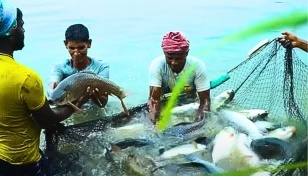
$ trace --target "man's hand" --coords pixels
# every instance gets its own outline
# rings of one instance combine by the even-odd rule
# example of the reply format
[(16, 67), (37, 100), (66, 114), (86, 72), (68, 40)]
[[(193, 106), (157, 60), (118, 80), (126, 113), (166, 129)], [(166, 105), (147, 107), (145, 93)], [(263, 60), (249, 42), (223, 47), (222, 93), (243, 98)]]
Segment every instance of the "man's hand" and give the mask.
[(197, 111), (195, 119), (196, 122), (201, 120), (203, 115), (204, 110), (203, 112), (203, 106), (200, 105)]
[(80, 97), (75, 101), (73, 103), (76, 107), (81, 108), (82, 105), (88, 101), (91, 97), (93, 91), (92, 91), (91, 87), (87, 87), (87, 88), (82, 96)]
[(96, 104), (100, 107), (105, 107), (106, 103), (107, 105), (108, 99), (108, 94), (107, 92), (103, 92), (98, 89), (99, 88), (95, 88), (92, 90), (91, 97), (91, 98), (95, 104)]
[(282, 45), (283, 47), (288, 48), (293, 48), (298, 46), (298, 40), (299, 40), (294, 34), (287, 32), (283, 32), (281, 37), (278, 38), (278, 40)]
[(159, 112), (160, 106), (159, 101), (155, 100), (152, 98), (150, 98), (147, 104), (148, 106), (150, 117), (151, 122), (154, 124), (157, 124), (155, 123), (159, 120), (160, 110)]
[(210, 109), (210, 107), (208, 103), (205, 103), (205, 105), (201, 105), (201, 103), (198, 109), (196, 114), (195, 121), (199, 121), (202, 120), (203, 116), (208, 113), (209, 113)]

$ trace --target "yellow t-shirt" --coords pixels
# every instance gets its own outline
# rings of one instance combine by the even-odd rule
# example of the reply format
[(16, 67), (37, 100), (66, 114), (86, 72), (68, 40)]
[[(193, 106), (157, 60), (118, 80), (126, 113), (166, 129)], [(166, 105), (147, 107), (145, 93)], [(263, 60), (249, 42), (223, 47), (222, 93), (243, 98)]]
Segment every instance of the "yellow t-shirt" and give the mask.
[(45, 96), (42, 81), (38, 74), (32, 70), (18, 63), (11, 57), (7, 55), (0, 54), (0, 159), (15, 165), (37, 162), (41, 157), (39, 152), (40, 132), (41, 130), (32, 118), (29, 110), (35, 110), (41, 108), (45, 102)]

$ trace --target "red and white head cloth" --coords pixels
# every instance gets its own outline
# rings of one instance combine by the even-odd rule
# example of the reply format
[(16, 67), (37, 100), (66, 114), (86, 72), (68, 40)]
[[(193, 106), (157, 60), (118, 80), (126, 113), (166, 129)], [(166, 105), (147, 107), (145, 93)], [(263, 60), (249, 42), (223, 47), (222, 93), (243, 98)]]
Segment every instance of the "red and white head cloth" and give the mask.
[(186, 53), (189, 49), (189, 45), (190, 43), (182, 32), (178, 31), (172, 31), (174, 32), (170, 32), (163, 36), (162, 44), (161, 46), (164, 52), (169, 53)]

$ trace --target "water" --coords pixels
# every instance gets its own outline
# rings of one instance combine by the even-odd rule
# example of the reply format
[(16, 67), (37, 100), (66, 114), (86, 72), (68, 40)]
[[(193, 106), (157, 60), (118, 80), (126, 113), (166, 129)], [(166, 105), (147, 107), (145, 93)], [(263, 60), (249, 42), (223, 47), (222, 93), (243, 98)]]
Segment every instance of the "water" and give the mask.
[[(175, 0), (165, 1), (160, 0), (150, 1), (131, 0), (127, 1), (98, 1), (91, 0), (78, 2), (73, 0), (62, 1), (58, 0), (46, 0), (42, 1), (36, 0), (26, 1), (12, 0), (24, 13), (24, 27), (26, 31), (25, 48), (14, 55), (17, 61), (23, 63), (37, 71), (41, 76), (46, 86), (52, 64), (68, 59), (69, 55), (63, 43), (65, 30), (70, 24), (82, 23), (88, 27), (93, 43), (89, 51), (89, 56), (106, 60), (110, 66), (110, 79), (117, 83), (129, 91), (130, 95), (125, 100), (128, 108), (145, 102), (148, 96), (148, 67), (152, 59), (162, 54), (160, 43), (163, 35), (172, 30), (182, 30), (191, 42), (190, 53), (204, 60), (208, 68), (209, 78), (214, 79), (225, 73), (247, 58), (247, 52), (260, 41), (266, 38), (271, 39), (280, 36), (280, 32), (286, 30), (293, 32), (304, 39), (308, 39), (307, 24), (300, 27), (282, 29), (278, 31), (270, 31), (239, 42), (233, 43), (219, 47), (209, 53), (200, 52), (225, 36), (256, 23), (296, 9), (308, 10), (307, 1), (297, 1), (285, 0), (277, 1), (261, 0), (257, 1), (235, 0), (231, 2), (227, 0), (213, 1), (194, 0), (194, 1), (183, 0), (179, 2)], [(307, 54), (297, 49), (298, 54), (306, 63)], [(111, 100), (114, 104), (118, 104), (118, 100)]]

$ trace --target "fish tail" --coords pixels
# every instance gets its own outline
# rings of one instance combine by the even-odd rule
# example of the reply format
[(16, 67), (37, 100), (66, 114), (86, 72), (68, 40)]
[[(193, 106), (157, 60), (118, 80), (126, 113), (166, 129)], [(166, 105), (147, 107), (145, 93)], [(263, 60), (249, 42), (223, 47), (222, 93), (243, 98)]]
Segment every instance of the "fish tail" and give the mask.
[(121, 90), (121, 99), (123, 99), (129, 95), (133, 94), (132, 93), (131, 91), (125, 90)]
[(121, 100), (121, 104), (123, 108), (126, 115), (129, 115), (129, 112), (125, 105), (123, 101), (123, 99), (119, 99)]

